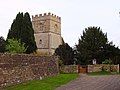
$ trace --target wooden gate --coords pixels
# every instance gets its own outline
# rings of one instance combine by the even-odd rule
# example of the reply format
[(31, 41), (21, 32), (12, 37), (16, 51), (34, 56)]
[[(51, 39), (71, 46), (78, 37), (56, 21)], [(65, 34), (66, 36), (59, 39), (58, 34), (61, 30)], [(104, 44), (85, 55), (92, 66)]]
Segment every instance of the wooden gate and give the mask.
[(78, 65), (78, 73), (87, 73), (87, 69), (88, 70), (86, 65)]

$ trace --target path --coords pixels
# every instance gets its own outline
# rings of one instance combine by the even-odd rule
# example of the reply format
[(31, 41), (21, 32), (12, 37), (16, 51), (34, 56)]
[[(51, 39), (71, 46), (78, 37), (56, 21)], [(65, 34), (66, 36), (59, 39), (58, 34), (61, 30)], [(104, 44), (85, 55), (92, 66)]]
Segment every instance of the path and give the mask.
[(111, 75), (97, 76), (90, 76), (84, 75), (86, 76), (82, 76), (75, 80), (71, 82), (56, 89), (57, 90), (120, 90), (120, 75)]

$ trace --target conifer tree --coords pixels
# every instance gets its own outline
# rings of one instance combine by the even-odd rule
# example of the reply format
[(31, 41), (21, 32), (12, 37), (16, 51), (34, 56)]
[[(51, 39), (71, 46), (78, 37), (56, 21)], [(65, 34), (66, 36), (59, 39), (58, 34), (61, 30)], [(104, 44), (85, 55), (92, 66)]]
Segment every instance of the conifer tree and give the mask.
[(0, 40), (0, 53), (4, 53), (5, 51), (5, 41), (3, 37), (1, 35)]
[(12, 24), (7, 37), (7, 41), (9, 39), (14, 39), (12, 38), (19, 40), (20, 39), (22, 44), (23, 42), (25, 44), (25, 48), (27, 48), (26, 53), (29, 53), (27, 54), (35, 52), (37, 48), (35, 41), (34, 34), (34, 30), (33, 29), (31, 20), (28, 12), (26, 12), (23, 16), (23, 13), (18, 13)]
[(59, 56), (60, 56), (60, 60), (62, 60), (63, 64), (66, 65), (70, 65), (74, 64), (74, 58), (73, 60), (74, 54), (72, 48), (66, 43), (61, 44), (63, 45), (59, 45), (59, 47), (55, 50), (55, 54)]
[(23, 31), (24, 29), (23, 33), (24, 32), (21, 40), (23, 41), (21, 42), (24, 42), (26, 46), (27, 47), (28, 47), (26, 51), (26, 53), (33, 53), (31, 52), (36, 51), (37, 48), (34, 35), (34, 30), (33, 29), (31, 20), (28, 12), (27, 11), (24, 15), (24, 27)]
[(21, 34), (22, 31), (21, 31), (23, 28), (23, 13), (21, 13), (19, 12), (16, 17), (16, 19), (14, 19), (10, 29), (9, 30), (8, 34), (7, 39), (12, 39), (13, 38), (20, 39), (21, 37), (22, 32)]
[(95, 59), (97, 59), (97, 63), (101, 63), (102, 61), (101, 59), (104, 57), (101, 55), (105, 55), (103, 54), (104, 52), (104, 47), (108, 42), (107, 38), (107, 34), (104, 34), (100, 28), (101, 27), (97, 28), (99, 27), (90, 27), (86, 28), (83, 32), (83, 34), (79, 40), (78, 46), (77, 44), (76, 46), (78, 53), (78, 62), (81, 64), (92, 64), (92, 60)]

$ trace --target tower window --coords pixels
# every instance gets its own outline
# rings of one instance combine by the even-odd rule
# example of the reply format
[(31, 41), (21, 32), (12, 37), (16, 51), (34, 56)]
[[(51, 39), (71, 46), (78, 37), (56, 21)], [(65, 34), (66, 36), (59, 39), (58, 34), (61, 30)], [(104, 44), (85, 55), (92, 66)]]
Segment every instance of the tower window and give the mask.
[(42, 40), (40, 38), (39, 44), (42, 44)]
[(54, 27), (56, 32), (57, 32), (58, 26), (56, 23)]
[(43, 31), (44, 27), (44, 24), (42, 23), (40, 23), (39, 27), (40, 25), (40, 31)]

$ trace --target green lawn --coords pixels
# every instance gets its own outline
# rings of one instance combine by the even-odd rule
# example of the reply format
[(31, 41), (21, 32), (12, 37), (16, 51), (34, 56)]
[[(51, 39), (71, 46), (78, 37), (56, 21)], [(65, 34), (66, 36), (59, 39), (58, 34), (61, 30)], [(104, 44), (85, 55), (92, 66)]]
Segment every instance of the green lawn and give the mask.
[(42, 80), (36, 80), (30, 81), (26, 83), (20, 84), (14, 86), (6, 87), (5, 90), (54, 90), (55, 88), (67, 83), (72, 80), (78, 77), (78, 75), (76, 74), (60, 74), (60, 75), (52, 77), (46, 78)]

